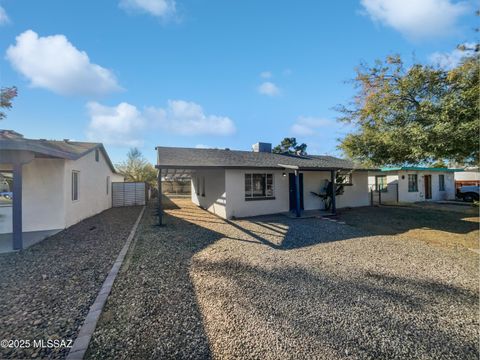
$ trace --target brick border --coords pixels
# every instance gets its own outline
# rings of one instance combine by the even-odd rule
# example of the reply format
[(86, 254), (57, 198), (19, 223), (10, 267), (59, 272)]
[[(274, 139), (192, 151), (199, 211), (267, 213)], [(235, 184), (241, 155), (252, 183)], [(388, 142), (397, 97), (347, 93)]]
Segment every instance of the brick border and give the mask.
[(93, 304), (92, 304), (76, 339), (66, 358), (68, 360), (79, 360), (83, 359), (100, 316), (112, 288), (113, 284), (123, 262), (127, 252), (134, 237), (138, 226), (146, 208), (144, 205), (124, 245), (111, 269), (106, 278)]

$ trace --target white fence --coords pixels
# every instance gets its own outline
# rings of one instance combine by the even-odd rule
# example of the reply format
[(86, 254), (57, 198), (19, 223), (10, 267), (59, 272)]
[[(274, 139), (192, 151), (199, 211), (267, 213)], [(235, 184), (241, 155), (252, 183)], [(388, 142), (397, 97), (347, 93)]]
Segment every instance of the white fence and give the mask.
[(112, 206), (115, 207), (127, 206), (144, 205), (146, 204), (147, 197), (147, 193), (146, 184), (142, 182), (112, 182)]

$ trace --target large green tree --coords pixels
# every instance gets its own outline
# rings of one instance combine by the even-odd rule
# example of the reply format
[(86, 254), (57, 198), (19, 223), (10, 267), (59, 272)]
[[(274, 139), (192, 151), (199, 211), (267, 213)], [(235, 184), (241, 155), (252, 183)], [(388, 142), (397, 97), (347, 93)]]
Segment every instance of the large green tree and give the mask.
[(126, 181), (137, 182), (146, 182), (151, 185), (149, 186), (156, 187), (157, 172), (153, 165), (147, 161), (140, 151), (136, 148), (131, 148), (127, 154), (127, 160), (116, 165), (118, 172), (124, 176)]
[(307, 155), (306, 151), (307, 147), (306, 143), (298, 144), (296, 138), (293, 137), (289, 138), (287, 137), (283, 139), (279, 145), (275, 146), (272, 150), (273, 153), (284, 153), (302, 155)]
[(377, 61), (372, 67), (364, 64), (358, 68), (353, 83), (357, 91), (351, 104), (337, 108), (342, 114), (339, 120), (353, 124), (355, 130), (342, 139), (340, 147), (348, 157), (370, 165), (394, 165), (422, 163), (427, 164), (442, 161), (451, 161), (461, 163), (479, 163), (479, 134), (480, 130), (479, 91), (479, 58), (478, 51), (465, 51), (465, 56), (459, 65), (450, 70), (419, 64), (407, 67), (399, 56), (390, 56), (384, 61)]
[(17, 88), (15, 87), (3, 87), (5, 88), (0, 88), (0, 120), (4, 119), (6, 117), (6, 113), (2, 110), (5, 109), (11, 109), (12, 105), (12, 101), (17, 95)]

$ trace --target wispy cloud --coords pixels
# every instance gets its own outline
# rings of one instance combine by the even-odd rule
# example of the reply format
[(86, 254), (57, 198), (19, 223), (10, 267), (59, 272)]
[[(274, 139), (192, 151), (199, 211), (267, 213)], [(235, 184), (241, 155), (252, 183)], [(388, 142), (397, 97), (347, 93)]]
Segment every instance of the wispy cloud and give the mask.
[(121, 90), (113, 73), (109, 70), (91, 62), (86, 52), (79, 50), (69, 42), (65, 35), (57, 35), (40, 37), (33, 30), (28, 30), (16, 37), (16, 44), (10, 46), (7, 50), (6, 56), (13, 68), (23, 75), (29, 80), (32, 87), (44, 88), (62, 95), (73, 95), (96, 96)]
[(161, 108), (151, 107), (147, 108), (145, 112), (146, 116), (163, 129), (169, 132), (182, 135), (198, 135), (203, 134), (223, 136), (233, 134), (236, 130), (234, 123), (229, 117), (207, 114), (206, 115), (201, 105), (195, 103), (182, 100), (169, 100), (166, 108)]
[(126, 146), (139, 146), (143, 143), (142, 139), (148, 132), (160, 129), (166, 133), (188, 136), (202, 135), (225, 136), (233, 134), (236, 130), (234, 122), (229, 117), (206, 114), (201, 106), (195, 103), (182, 100), (169, 100), (166, 107), (148, 107), (142, 111), (134, 105), (124, 102), (114, 106), (107, 106), (94, 102), (88, 102), (87, 109), (90, 117), (90, 121), (86, 132), (88, 140), (102, 142), (108, 144)]
[(469, 11), (469, 5), (465, 2), (454, 2), (450, 0), (360, 0), (366, 12), (370, 17), (374, 21), (393, 28), (401, 33), (405, 36), (411, 39), (418, 39), (435, 37), (448, 35), (455, 31), (456, 23), (459, 17)]
[(335, 126), (336, 122), (328, 119), (314, 117), (310, 117), (300, 116), (291, 127), (290, 130), (293, 135), (300, 136), (311, 136), (317, 134), (319, 130)]
[[(465, 51), (462, 51), (458, 49), (454, 49), (453, 51), (449, 52), (436, 52), (430, 55), (429, 59), (431, 63), (445, 69), (449, 70), (457, 66), (465, 55)], [(475, 48), (475, 43), (465, 43), (464, 45), (468, 48)]]
[(87, 107), (90, 117), (90, 122), (87, 131), (87, 138), (91, 141), (96, 141), (111, 145), (132, 146), (141, 146), (142, 142), (141, 137), (141, 132), (145, 129), (146, 123), (142, 116), (141, 112), (134, 106), (124, 102), (112, 107), (102, 105), (96, 102), (88, 102)]
[(176, 13), (176, 4), (175, 0), (120, 0), (120, 7), (127, 11), (131, 11), (145, 13), (159, 18), (166, 19), (172, 16)]
[(266, 79), (272, 78), (273, 74), (269, 71), (264, 71), (260, 73), (260, 77)]
[(273, 82), (267, 81), (265, 82), (264, 82), (258, 87), (258, 91), (260, 94), (272, 97), (280, 95), (280, 90)]
[(0, 25), (4, 25), (10, 22), (10, 20), (5, 10), (1, 5), (0, 8)]

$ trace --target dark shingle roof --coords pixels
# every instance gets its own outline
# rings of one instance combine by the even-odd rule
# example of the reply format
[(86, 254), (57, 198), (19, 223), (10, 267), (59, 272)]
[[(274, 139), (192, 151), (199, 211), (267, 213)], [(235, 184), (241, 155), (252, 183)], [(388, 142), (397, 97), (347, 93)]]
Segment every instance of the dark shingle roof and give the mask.
[(21, 137), (6, 137), (0, 136), (0, 150), (23, 150), (33, 152), (40, 156), (60, 158), (72, 160), (77, 160), (95, 149), (99, 149), (103, 154), (112, 171), (116, 172), (116, 171), (102, 143), (81, 142), (73, 141), (62, 141), (38, 139), (29, 139)]
[(261, 152), (214, 149), (181, 148), (175, 147), (157, 147), (158, 156), (157, 165), (158, 168), (183, 168), (210, 167), (235, 168), (274, 168), (283, 169), (282, 165), (293, 166), (297, 166), (301, 169), (360, 169), (361, 167), (350, 161), (329, 156), (310, 155), (302, 156), (289, 155)]

